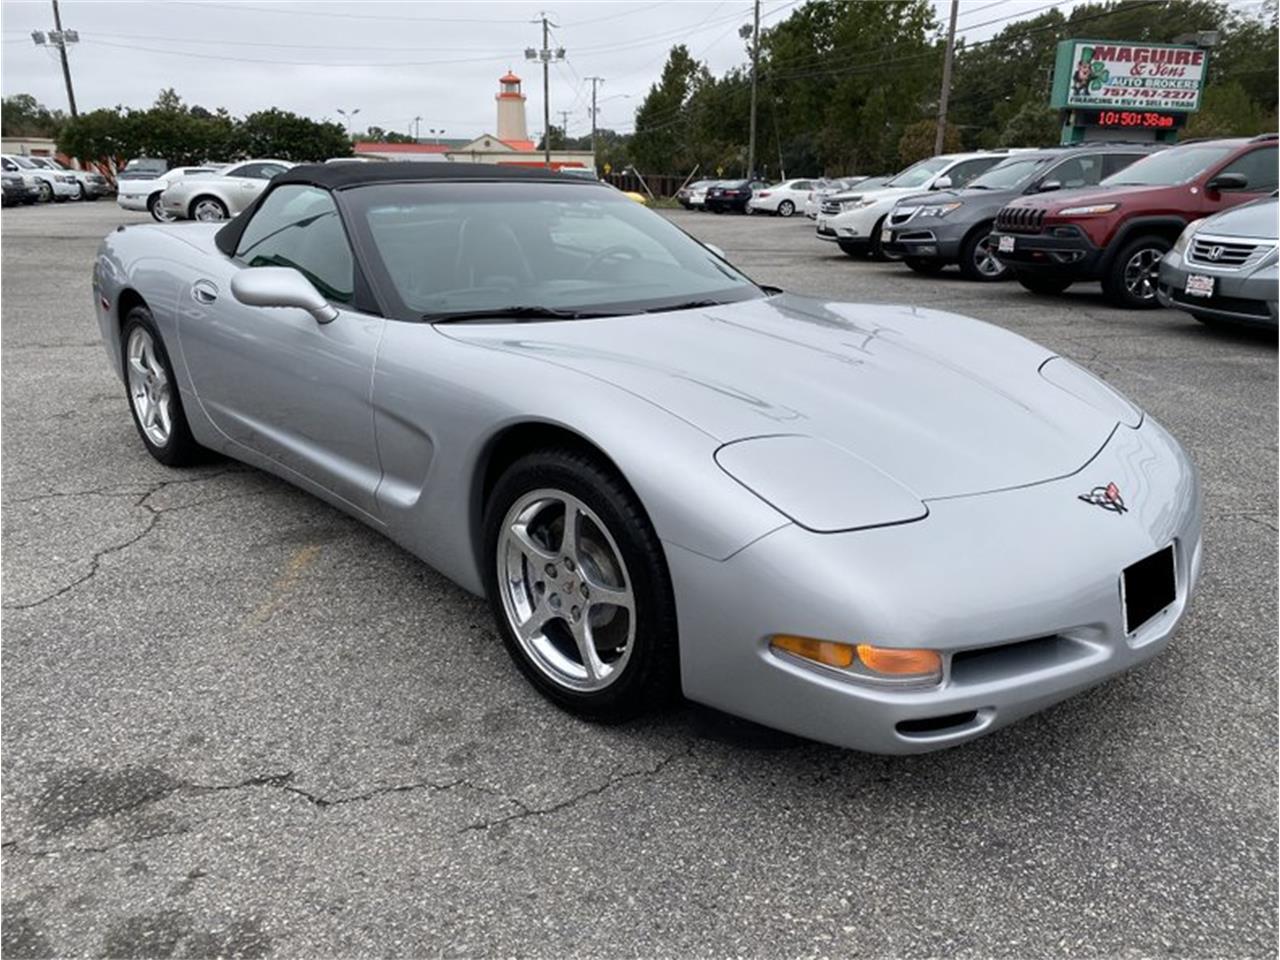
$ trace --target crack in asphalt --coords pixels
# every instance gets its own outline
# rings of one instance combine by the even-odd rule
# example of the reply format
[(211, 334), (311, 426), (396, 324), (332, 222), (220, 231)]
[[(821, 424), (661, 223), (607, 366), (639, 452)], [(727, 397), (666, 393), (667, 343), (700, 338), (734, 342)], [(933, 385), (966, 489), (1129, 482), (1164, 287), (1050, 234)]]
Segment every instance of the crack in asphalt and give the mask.
[(135, 497), (134, 507), (148, 511), (146, 524), (141, 531), (125, 540), (94, 552), (88, 559), (89, 568), (83, 575), (38, 599), (19, 603), (3, 603), (0, 608), (10, 610), (29, 610), (55, 600), (94, 578), (99, 570), (103, 559), (135, 545), (153, 532), (164, 514), (190, 509), (214, 502), (242, 497), (260, 495), (261, 492), (238, 493), (165, 508), (158, 508), (147, 502), (151, 497), (170, 486), (208, 481), (225, 475), (250, 472), (244, 470), (230, 469), (199, 477), (157, 481), (150, 484), (144, 492), (122, 492), (118, 494), (105, 494), (99, 491), (85, 491), (47, 494), (15, 501), (7, 501), (6, 506), (51, 499), (82, 496), (104, 496)]
[(692, 756), (694, 744), (690, 740), (682, 750), (666, 755), (651, 767), (628, 771), (610, 776), (605, 782), (544, 807), (532, 807), (515, 797), (504, 797), (518, 808), (517, 812), (503, 817), (470, 824), (460, 830), (459, 834), (488, 829), (512, 821), (553, 814), (572, 807), (583, 801), (596, 797), (627, 781), (638, 779), (649, 779), (657, 776), (668, 766), (677, 760)]

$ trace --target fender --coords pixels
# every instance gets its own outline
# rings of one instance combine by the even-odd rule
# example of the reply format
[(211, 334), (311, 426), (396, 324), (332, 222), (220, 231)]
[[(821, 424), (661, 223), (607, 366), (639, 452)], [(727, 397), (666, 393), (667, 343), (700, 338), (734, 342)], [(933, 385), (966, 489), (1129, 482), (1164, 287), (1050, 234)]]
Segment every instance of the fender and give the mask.
[(1146, 232), (1163, 233), (1170, 230), (1179, 235), (1189, 222), (1191, 218), (1172, 215), (1161, 215), (1157, 216), (1138, 216), (1124, 222), (1108, 242), (1098, 268), (1104, 272), (1108, 270), (1121, 249), (1131, 238)]

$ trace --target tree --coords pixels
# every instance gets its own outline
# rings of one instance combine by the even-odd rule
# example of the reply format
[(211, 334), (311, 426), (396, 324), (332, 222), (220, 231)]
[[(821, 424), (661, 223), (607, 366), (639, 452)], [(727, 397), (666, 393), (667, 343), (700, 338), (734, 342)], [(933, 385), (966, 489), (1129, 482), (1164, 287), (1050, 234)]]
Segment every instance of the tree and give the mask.
[(62, 125), (66, 120), (66, 116), (60, 111), (51, 111), (29, 94), (18, 94), (4, 98), (0, 104), (0, 126), (4, 137), (55, 137)]
[(684, 169), (688, 164), (688, 151), (684, 148), (689, 119), (684, 111), (690, 98), (706, 75), (706, 69), (691, 56), (686, 46), (679, 44), (672, 48), (658, 83), (653, 85), (637, 111), (631, 151), (636, 164), (646, 171), (669, 172)]
[(1046, 105), (1028, 101), (1010, 119), (998, 136), (996, 145), (1003, 147), (1038, 147), (1051, 146), (1060, 142), (1062, 124), (1057, 110)]
[(1258, 103), (1251, 98), (1238, 80), (1223, 84), (1210, 85), (1203, 93), (1200, 110), (1189, 119), (1184, 132), (1184, 137), (1214, 137), (1247, 136), (1276, 129), (1275, 113), (1268, 115)]
[[(558, 151), (567, 149), (567, 143), (563, 128), (553, 125), (550, 126), (550, 149)], [(545, 135), (538, 140), (537, 151), (545, 151), (547, 148), (546, 144), (547, 138)]]
[[(924, 119), (911, 124), (904, 131), (898, 143), (898, 158), (903, 167), (911, 165), (920, 160), (933, 156), (936, 139), (937, 124), (935, 119)], [(961, 148), (960, 130), (948, 123), (945, 129), (943, 148), (944, 152), (958, 152)]]
[(351, 143), (342, 124), (317, 122), (277, 108), (248, 114), (238, 125), (236, 133), (237, 152), (246, 156), (271, 157), (298, 162), (320, 161), (333, 157), (351, 156)]

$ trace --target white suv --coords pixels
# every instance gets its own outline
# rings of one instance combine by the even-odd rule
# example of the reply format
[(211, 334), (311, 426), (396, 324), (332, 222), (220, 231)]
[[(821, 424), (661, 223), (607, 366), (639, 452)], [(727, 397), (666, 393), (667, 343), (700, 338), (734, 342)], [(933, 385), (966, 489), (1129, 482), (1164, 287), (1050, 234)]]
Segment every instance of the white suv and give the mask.
[(0, 156), (0, 166), (6, 172), (14, 172), (33, 177), (39, 190), (39, 202), (62, 201), (79, 196), (79, 185), (75, 174), (47, 169), (24, 156), (4, 154)]
[(835, 243), (849, 256), (871, 256), (877, 260), (887, 259), (881, 248), (884, 220), (899, 198), (928, 190), (957, 189), (1017, 151), (1001, 150), (941, 155), (925, 159), (905, 169), (881, 186), (861, 193), (855, 188), (851, 193), (830, 196), (823, 203), (817, 219), (817, 237)]

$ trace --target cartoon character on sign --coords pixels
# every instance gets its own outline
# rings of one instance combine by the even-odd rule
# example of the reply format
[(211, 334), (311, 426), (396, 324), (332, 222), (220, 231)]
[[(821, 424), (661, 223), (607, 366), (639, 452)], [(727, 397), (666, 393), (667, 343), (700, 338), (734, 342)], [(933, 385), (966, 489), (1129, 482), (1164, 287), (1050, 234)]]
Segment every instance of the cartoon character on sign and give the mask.
[(1081, 56), (1072, 75), (1072, 91), (1074, 95), (1083, 96), (1100, 89), (1106, 82), (1108, 77), (1104, 62), (1100, 60), (1094, 60), (1094, 47), (1082, 47)]

